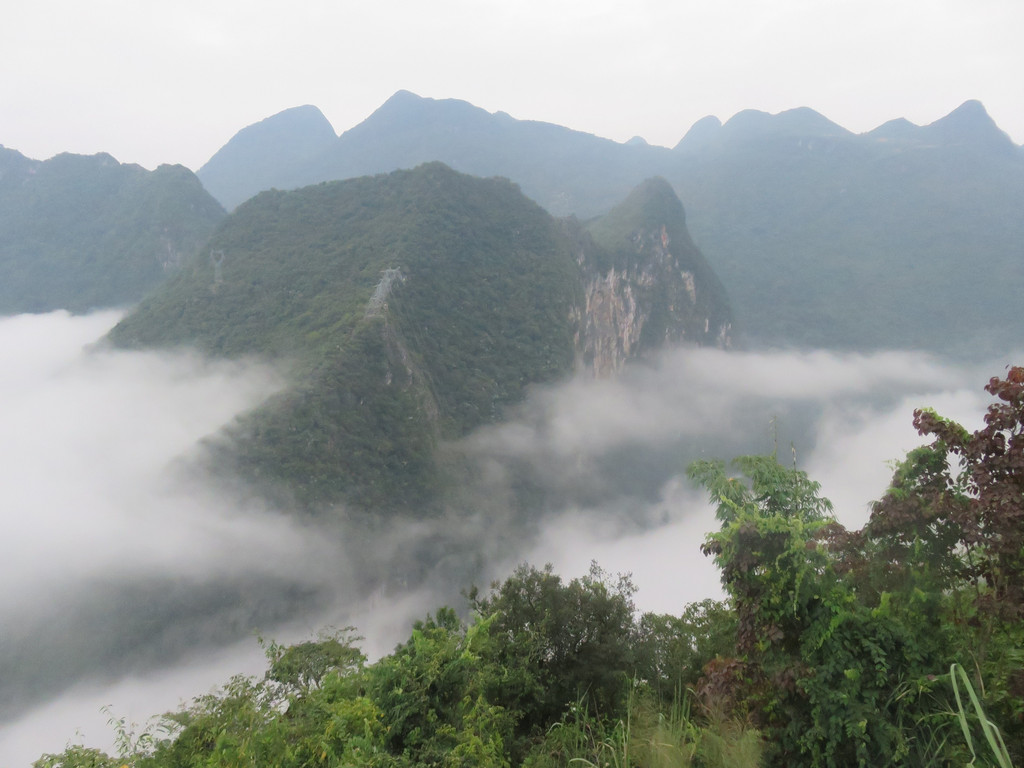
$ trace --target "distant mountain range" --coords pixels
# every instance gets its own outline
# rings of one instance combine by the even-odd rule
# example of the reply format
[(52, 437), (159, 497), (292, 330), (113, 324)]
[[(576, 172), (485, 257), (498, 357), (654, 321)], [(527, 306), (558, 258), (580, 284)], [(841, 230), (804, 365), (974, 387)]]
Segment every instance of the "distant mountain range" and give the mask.
[(732, 296), (739, 326), (755, 343), (859, 349), (910, 347), (967, 354), (997, 351), (1024, 338), (1024, 321), (1017, 309), (1024, 287), (1024, 152), (997, 128), (980, 103), (972, 100), (927, 127), (895, 119), (866, 134), (853, 134), (806, 107), (774, 115), (748, 110), (723, 123), (712, 117), (697, 122), (673, 150), (636, 141), (622, 144), (551, 124), (516, 120), (503, 113), (490, 114), (463, 101), (425, 99), (401, 90), (362, 123), (338, 137), (318, 109), (308, 106), (284, 112), (241, 131), (197, 172), (206, 187), (229, 209), (266, 187), (285, 188), (405, 168), (436, 159), (468, 174), (507, 177), (553, 214), (587, 218), (606, 212), (645, 178), (658, 175), (667, 179), (687, 208), (690, 229)]
[(29, 159), (0, 145), (0, 314), (47, 311), (60, 308), (76, 311), (134, 303), (176, 269), (203, 244), (226, 212), (206, 191), (192, 172), (181, 166), (163, 166), (151, 172), (135, 165), (122, 165), (108, 155), (85, 156), (62, 154), (44, 162)]
[(689, 237), (681, 204), (663, 179), (645, 181), (609, 214), (586, 224), (553, 218), (506, 179), (475, 179), (435, 162), (408, 171), (261, 194), (242, 205), (223, 222), (207, 246), (111, 331), (112, 342), (126, 347), (196, 346), (210, 354), (233, 357), (255, 353), (291, 364), (295, 385), (255, 414), (243, 418), (219, 449), (244, 475), (310, 504), (339, 501), (368, 510), (428, 511), (445, 495), (447, 480), (435, 452), (440, 440), (455, 438), (501, 417), (506, 407), (521, 400), (527, 385), (557, 380), (578, 369), (605, 376), (650, 351), (678, 342), (727, 347), (731, 342), (731, 311), (721, 284)]
[(653, 147), (638, 139), (622, 144), (554, 125), (492, 114), (461, 101), (425, 99), (401, 90), (362, 123), (339, 136), (315, 106), (288, 110), (242, 130), (197, 172), (209, 195), (186, 168), (164, 166), (151, 173), (108, 157), (61, 155), (41, 163), (0, 146), (0, 313), (68, 308), (75, 311), (136, 302), (202, 246), (224, 213), (209, 194), (231, 209), (263, 189), (288, 189), (440, 161), (465, 174), (506, 177), (552, 214), (588, 220), (609, 211), (646, 178), (664, 177), (687, 208), (689, 229), (731, 297), (735, 315), (734, 335), (752, 344), (846, 349), (913, 348), (964, 356), (989, 356), (1020, 345), (1024, 324), (1019, 308), (1024, 282), (1024, 153), (993, 122), (979, 102), (970, 101), (926, 127), (897, 118), (865, 134), (853, 134), (806, 107), (774, 115), (747, 110), (722, 123), (712, 116), (696, 122), (675, 148)]

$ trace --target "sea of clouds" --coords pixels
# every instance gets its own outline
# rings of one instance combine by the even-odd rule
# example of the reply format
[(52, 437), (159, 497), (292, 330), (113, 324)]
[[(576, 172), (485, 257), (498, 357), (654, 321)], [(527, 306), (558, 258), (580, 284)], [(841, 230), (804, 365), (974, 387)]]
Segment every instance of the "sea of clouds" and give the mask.
[(966, 366), (915, 353), (739, 352), (675, 349), (604, 382), (581, 378), (537, 389), (505, 419), (444, 448), (457, 462), (464, 481), (449, 513), (431, 521), (394, 521), (391, 540), (374, 543), (371, 557), (385, 563), (430, 539), (440, 565), (425, 583), (361, 593), (356, 572), (362, 565), (342, 523), (326, 529), (271, 505), (239, 484), (201, 472), (204, 439), (286, 386), (281, 374), (257, 360), (216, 363), (191, 353), (120, 352), (96, 343), (121, 316), (116, 311), (77, 316), (60, 313), (0, 318), (0, 652), (0, 765), (16, 767), (77, 741), (109, 748), (113, 736), (102, 708), (139, 724), (219, 685), (235, 673), (260, 674), (263, 660), (255, 631), (287, 641), (307, 638), (326, 626), (356, 625), (371, 656), (385, 653), (408, 634), (410, 622), (458, 594), (459, 579), (500, 579), (519, 563), (551, 564), (566, 578), (583, 575), (593, 560), (610, 573), (632, 573), (641, 610), (678, 613), (688, 602), (721, 595), (717, 572), (698, 550), (705, 534), (716, 526), (708, 501), (684, 477), (692, 459), (776, 451), (818, 480), (844, 525), (860, 527), (891, 476), (890, 462), (922, 442), (911, 426), (912, 409), (926, 405), (977, 429), (989, 399), (982, 386), (1022, 355)]

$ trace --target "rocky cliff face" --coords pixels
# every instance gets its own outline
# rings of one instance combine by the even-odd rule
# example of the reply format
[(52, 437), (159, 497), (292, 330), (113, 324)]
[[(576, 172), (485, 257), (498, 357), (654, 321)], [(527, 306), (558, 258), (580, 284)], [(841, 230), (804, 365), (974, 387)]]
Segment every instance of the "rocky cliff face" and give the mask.
[(723, 288), (688, 235), (682, 206), (669, 185), (661, 179), (651, 179), (636, 189), (622, 205), (586, 228), (591, 238), (576, 238), (577, 259), (584, 276), (584, 301), (575, 315), (577, 366), (601, 377), (620, 371), (627, 361), (665, 344), (687, 342), (702, 346), (730, 347), (732, 343), (732, 316)]

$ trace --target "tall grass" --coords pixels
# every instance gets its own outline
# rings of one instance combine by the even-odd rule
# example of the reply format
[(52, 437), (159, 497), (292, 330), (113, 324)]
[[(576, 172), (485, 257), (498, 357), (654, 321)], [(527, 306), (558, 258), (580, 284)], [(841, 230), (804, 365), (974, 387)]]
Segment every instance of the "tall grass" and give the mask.
[[(952, 663), (950, 670), (950, 674), (954, 695), (958, 710), (956, 714), (963, 734), (972, 757), (969, 765), (973, 765), (978, 758), (975, 748), (969, 721), (969, 714), (975, 715), (991, 752), (999, 768), (1012, 768), (1012, 762), (1001, 734), (997, 726), (988, 719), (966, 671), (959, 663)], [(960, 689), (962, 684), (974, 713), (966, 711)]]
[(584, 768), (688, 768), (693, 765), (711, 768), (754, 768), (759, 765), (764, 750), (761, 734), (747, 723), (711, 713), (699, 718), (692, 716), (690, 695), (684, 691), (677, 691), (670, 703), (651, 695), (631, 690), (624, 717), (610, 724), (588, 714), (585, 701), (579, 702), (562, 722), (550, 729), (544, 742), (523, 764), (531, 768), (551, 768), (573, 766)]

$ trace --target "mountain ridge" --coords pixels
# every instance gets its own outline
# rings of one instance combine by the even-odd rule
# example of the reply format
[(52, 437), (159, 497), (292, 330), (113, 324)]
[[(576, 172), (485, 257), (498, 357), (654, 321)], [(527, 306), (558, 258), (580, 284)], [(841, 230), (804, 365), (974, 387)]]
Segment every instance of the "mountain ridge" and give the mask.
[(15, 150), (0, 148), (0, 313), (39, 312), (61, 309), (81, 312), (100, 307), (123, 306), (137, 301), (201, 245), (225, 212), (190, 170), (182, 166), (162, 165), (150, 172), (135, 164), (121, 164), (107, 153), (86, 156), (63, 152), (45, 161), (31, 160)]
[[(1009, 309), (1024, 290), (1019, 243), (1024, 241), (1024, 152), (1000, 132), (979, 102), (967, 102), (926, 127), (897, 119), (861, 135), (852, 133), (810, 109), (800, 108), (773, 115), (748, 111), (723, 124), (712, 116), (697, 122), (674, 149), (632, 143), (622, 144), (566, 129), (490, 113), (461, 101), (424, 99), (404, 91), (387, 104), (385, 124), (374, 117), (347, 131), (317, 165), (315, 182), (355, 171), (366, 174), (438, 158), (461, 172), (508, 177), (555, 216), (574, 214), (585, 220), (606, 213), (647, 177), (662, 176), (686, 205), (690, 232), (725, 284), (736, 308), (736, 320), (753, 344), (857, 350), (912, 348), (970, 356), (998, 352), (1024, 335), (1021, 319)], [(431, 118), (409, 121), (399, 130), (403, 108)], [(936, 307), (961, 306), (965, 311), (943, 314)]]
[(110, 342), (129, 348), (194, 345), (209, 355), (233, 357), (257, 354), (289, 362), (294, 385), (212, 443), (232, 470), (290, 493), (304, 505), (343, 502), (364, 510), (425, 510), (437, 507), (447, 482), (437, 463), (439, 441), (457, 439), (519, 402), (530, 385), (554, 381), (580, 370), (606, 376), (636, 358), (674, 342), (726, 346), (731, 343), (731, 311), (721, 285), (688, 237), (682, 206), (665, 180), (652, 181), (618, 209), (619, 215), (594, 237), (589, 232), (597, 222), (557, 221), (506, 179), (470, 177), (435, 162), (409, 170), (256, 195), (227, 217), (209, 242), (209, 253), (197, 256), (111, 331)]
[(316, 106), (304, 105), (284, 110), (239, 131), (195, 173), (207, 188), (227, 209), (232, 209), (249, 197), (246, 190), (256, 187), (262, 189), (277, 186), (290, 186), (286, 180), (293, 166), (301, 165), (331, 145), (338, 138), (333, 127)]
[[(318, 146), (321, 151), (308, 156), (282, 176), (274, 177), (270, 166), (264, 171), (244, 171), (264, 179), (264, 186), (247, 186), (248, 195), (269, 187), (290, 188), (323, 181), (394, 170), (436, 160), (473, 175), (516, 175), (506, 172), (523, 158), (502, 165), (482, 167), (479, 160), (458, 158), (451, 147), (431, 147), (432, 154), (423, 152), (423, 134), (447, 130), (449, 143), (454, 138), (469, 145), (468, 155), (481, 154), (487, 141), (500, 141), (510, 128), (534, 134), (528, 138), (535, 143), (550, 141), (562, 149), (572, 145), (571, 152), (598, 155), (603, 151), (631, 156), (647, 171), (634, 174), (629, 187), (659, 172), (657, 162), (665, 163), (664, 152), (705, 149), (712, 145), (786, 138), (862, 140), (904, 134), (891, 128), (896, 124), (916, 128), (918, 142), (924, 137), (942, 144), (966, 144), (979, 141), (992, 146), (1019, 148), (999, 129), (978, 100), (969, 100), (927, 126), (917, 126), (899, 117), (863, 133), (853, 133), (809, 107), (795, 107), (774, 114), (754, 109), (742, 110), (724, 122), (710, 115), (695, 122), (672, 149), (634, 140), (622, 143), (548, 122), (516, 119), (503, 112), (490, 113), (463, 100), (425, 98), (407, 90), (398, 90), (364, 120)], [(314, 106), (290, 108), (240, 130), (197, 174), (210, 189), (223, 189), (228, 169), (219, 167), (223, 152), (238, 137), (263, 124), (302, 109), (315, 109), (327, 126), (331, 125)], [(579, 211), (532, 194), (556, 215), (591, 215), (609, 210), (614, 201), (608, 202), (602, 211), (585, 204)], [(245, 198), (240, 186), (220, 201), (230, 210)], [(371, 154), (385, 150), (399, 153), (388, 161), (375, 160)], [(247, 163), (268, 163), (267, 158), (248, 156)], [(369, 148), (359, 145), (368, 140)]]

